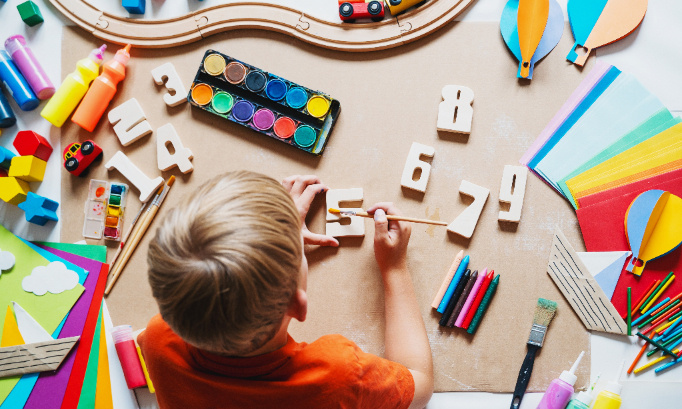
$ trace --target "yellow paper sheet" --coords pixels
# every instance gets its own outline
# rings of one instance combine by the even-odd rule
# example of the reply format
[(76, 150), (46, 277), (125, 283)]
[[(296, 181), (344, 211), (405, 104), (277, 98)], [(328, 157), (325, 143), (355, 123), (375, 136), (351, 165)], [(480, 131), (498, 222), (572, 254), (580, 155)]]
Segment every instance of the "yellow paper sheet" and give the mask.
[(21, 345), (25, 343), (18, 328), (17, 322), (11, 307), (12, 306), (8, 305), (7, 310), (5, 317), (4, 325), (2, 333), (2, 337), (0, 341), (0, 347), (8, 347), (12, 346)]
[(105, 330), (104, 324), (103, 326), (102, 324), (100, 334), (100, 341), (97, 379), (95, 401), (94, 409), (112, 409), (113, 407), (112, 393), (110, 380), (109, 365), (107, 354), (107, 348)]

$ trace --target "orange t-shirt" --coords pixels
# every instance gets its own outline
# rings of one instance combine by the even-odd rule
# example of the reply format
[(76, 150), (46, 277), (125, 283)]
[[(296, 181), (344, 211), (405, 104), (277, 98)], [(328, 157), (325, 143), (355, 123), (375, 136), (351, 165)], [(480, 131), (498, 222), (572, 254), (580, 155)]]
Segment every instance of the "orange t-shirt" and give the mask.
[(154, 385), (159, 406), (163, 409), (214, 408), (373, 408), (408, 408), (414, 396), (414, 380), (408, 369), (404, 366), (362, 351), (352, 342), (340, 335), (324, 336), (311, 344), (295, 342), (289, 335), (287, 344), (278, 350), (258, 356), (241, 358), (219, 356), (198, 349), (186, 343), (157, 314), (149, 323), (138, 339), (150, 376)]

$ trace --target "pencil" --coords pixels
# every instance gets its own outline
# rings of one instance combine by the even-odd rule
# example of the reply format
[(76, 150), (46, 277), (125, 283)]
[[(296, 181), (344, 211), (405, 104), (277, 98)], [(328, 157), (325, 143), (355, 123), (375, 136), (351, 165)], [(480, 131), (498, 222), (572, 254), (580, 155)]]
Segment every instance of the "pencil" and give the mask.
[[(118, 258), (122, 251), (130, 235), (135, 227), (137, 222), (145, 209), (148, 203), (152, 202), (150, 201), (143, 203), (143, 204), (136, 215), (133, 221), (129, 227), (128, 230), (122, 239), (118, 248), (112, 260), (109, 264), (111, 269), (114, 265), (114, 264)], [(159, 194), (163, 188), (163, 187), (159, 189)]]
[(632, 325), (631, 301), (631, 287), (627, 287), (627, 335), (630, 336), (632, 335), (631, 331)]
[(499, 283), (500, 275), (498, 274), (492, 281), (486, 292), (476, 313), (474, 317), (466, 332), (473, 335), (476, 331), (488, 308), (496, 292)]
[(639, 331), (636, 335), (641, 338), (650, 343), (653, 345), (666, 353), (676, 359), (677, 358), (676, 354), (675, 354), (667, 348), (661, 344), (644, 335), (640, 332)]
[[(447, 226), (448, 222), (430, 220), (428, 219), (420, 219), (400, 216), (390, 215), (386, 215), (387, 220), (396, 221), (404, 221), (434, 225)], [(334, 208), (329, 208), (328, 211), (334, 214), (339, 214), (349, 216), (356, 216), (370, 218), (374, 218), (373, 214), (370, 214), (365, 212), (361, 212), (350, 210), (341, 210)]]
[(135, 233), (129, 242), (129, 246), (124, 253), (121, 260), (117, 265), (113, 274), (110, 282), (105, 290), (105, 295), (109, 294), (133, 253), (152, 222), (175, 180), (175, 176), (171, 176), (166, 184), (161, 194), (157, 196), (148, 208), (140, 223), (139, 228)]
[(663, 286), (673, 274), (672, 270), (665, 278), (664, 280), (660, 281), (657, 287), (656, 288), (647, 299), (643, 304), (641, 308), (640, 307), (640, 312), (644, 314), (646, 307), (653, 298), (655, 295)]
[(439, 305), (444, 295), (458, 268), (461, 263), (463, 256), (463, 250), (461, 250), (456, 256), (441, 285), (431, 305), (435, 310)]
[[(632, 310), (633, 317), (635, 313), (654, 289), (658, 283), (658, 280), (654, 280), (643, 294), (639, 300), (635, 303), (635, 307)], [(620, 317), (624, 319), (626, 318), (626, 314), (625, 314)]]

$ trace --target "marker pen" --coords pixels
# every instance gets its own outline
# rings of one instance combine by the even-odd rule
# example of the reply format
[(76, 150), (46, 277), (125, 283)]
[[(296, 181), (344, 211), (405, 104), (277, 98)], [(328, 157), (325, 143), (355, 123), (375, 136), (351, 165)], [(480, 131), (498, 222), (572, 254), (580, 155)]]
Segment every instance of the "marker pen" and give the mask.
[(43, 109), (40, 115), (57, 127), (61, 127), (68, 117), (72, 113), (86, 93), (90, 84), (98, 75), (104, 52), (107, 46), (103, 45), (98, 49), (93, 49), (88, 57), (77, 62), (77, 68), (65, 78), (55, 94)]
[(0, 79), (5, 85), (7, 90), (14, 99), (22, 111), (30, 111), (38, 107), (40, 102), (31, 89), (28, 83), (14, 63), (8, 53), (4, 50), (0, 50)]
[(119, 49), (113, 59), (104, 64), (102, 74), (96, 78), (72, 117), (72, 121), (88, 131), (92, 132), (115, 95), (117, 90), (117, 84), (126, 77), (126, 65), (130, 58), (129, 50), (132, 47), (128, 44), (125, 48)]
[(4, 95), (4, 94), (0, 89), (0, 128), (7, 128), (13, 126), (16, 122), (16, 118), (10, 106), (8, 101)]
[(146, 380), (142, 368), (135, 343), (132, 336), (132, 327), (129, 325), (123, 325), (112, 328), (112, 335), (119, 360), (121, 364), (128, 388), (132, 389), (144, 386), (146, 385)]
[(21, 35), (15, 35), (8, 38), (5, 42), (5, 48), (17, 66), (28, 82), (31, 88), (40, 100), (49, 99), (54, 93), (56, 89), (41, 66), (31, 50), (26, 44), (25, 38)]

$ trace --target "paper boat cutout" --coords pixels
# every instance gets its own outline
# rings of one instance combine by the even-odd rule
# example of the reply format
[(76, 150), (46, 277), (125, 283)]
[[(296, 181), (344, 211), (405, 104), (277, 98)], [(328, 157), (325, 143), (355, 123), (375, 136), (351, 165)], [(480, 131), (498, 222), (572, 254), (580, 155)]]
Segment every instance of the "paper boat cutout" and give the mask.
[(613, 299), (613, 294), (627, 259), (632, 253), (628, 251), (616, 251), (612, 252), (579, 252), (577, 253), (606, 295), (609, 299)]
[(79, 335), (74, 337), (36, 343), (0, 348), (0, 378), (27, 374), (46, 371), (56, 371), (64, 359), (79, 339)]

